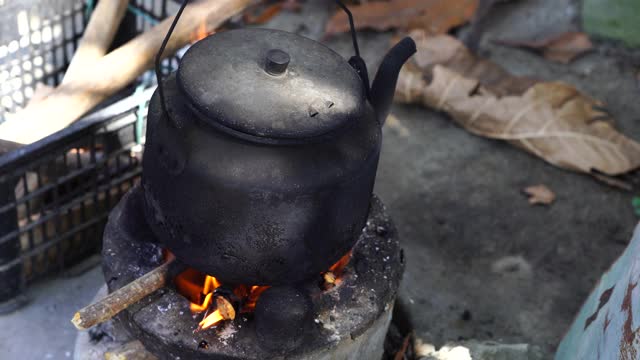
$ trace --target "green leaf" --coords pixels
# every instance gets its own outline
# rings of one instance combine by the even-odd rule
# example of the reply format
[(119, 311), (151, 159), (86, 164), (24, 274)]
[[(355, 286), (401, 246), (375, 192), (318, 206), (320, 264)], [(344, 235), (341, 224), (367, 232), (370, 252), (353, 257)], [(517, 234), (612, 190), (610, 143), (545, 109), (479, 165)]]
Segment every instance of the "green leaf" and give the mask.
[(634, 209), (634, 213), (639, 216), (640, 216), (640, 197), (638, 196), (634, 196), (631, 202)]
[(588, 33), (599, 36), (604, 37), (621, 40), (629, 46), (640, 46), (640, 28), (639, 24), (640, 14), (640, 1), (636, 0), (583, 0), (582, 15), (583, 27)]

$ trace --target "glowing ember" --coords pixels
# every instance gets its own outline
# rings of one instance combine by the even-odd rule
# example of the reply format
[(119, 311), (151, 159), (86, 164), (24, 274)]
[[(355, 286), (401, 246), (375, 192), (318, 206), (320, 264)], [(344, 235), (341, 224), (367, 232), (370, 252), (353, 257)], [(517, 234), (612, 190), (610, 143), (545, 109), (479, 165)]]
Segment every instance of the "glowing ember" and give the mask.
[(323, 276), (324, 281), (328, 284), (335, 284), (336, 280), (337, 280), (335, 275), (333, 272), (329, 271), (330, 272), (326, 272)]

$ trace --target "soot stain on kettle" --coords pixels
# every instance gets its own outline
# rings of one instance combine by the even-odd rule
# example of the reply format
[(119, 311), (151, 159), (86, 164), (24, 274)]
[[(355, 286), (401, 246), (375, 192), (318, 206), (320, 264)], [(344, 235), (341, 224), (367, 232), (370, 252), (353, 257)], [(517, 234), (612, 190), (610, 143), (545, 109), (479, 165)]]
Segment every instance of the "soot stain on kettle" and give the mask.
[(255, 248), (260, 251), (268, 251), (280, 247), (282, 242), (281, 239), (285, 232), (283, 228), (277, 223), (272, 221), (266, 221), (255, 226), (255, 232), (258, 236), (252, 240)]

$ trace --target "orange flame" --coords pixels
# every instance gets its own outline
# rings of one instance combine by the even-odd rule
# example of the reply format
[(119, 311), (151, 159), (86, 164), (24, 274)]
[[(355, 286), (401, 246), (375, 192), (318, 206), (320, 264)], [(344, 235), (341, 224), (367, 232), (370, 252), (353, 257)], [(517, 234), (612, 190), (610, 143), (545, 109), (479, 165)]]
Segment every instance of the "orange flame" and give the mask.
[(199, 313), (204, 311), (208, 309), (211, 304), (211, 301), (213, 293), (208, 293), (205, 297), (205, 298), (202, 304), (198, 305), (197, 303), (193, 303), (193, 301), (190, 305), (190, 310), (194, 313)]
[(186, 297), (190, 302), (199, 305), (203, 304), (206, 294), (202, 291), (205, 280), (205, 275), (195, 269), (189, 268), (177, 276), (174, 280), (175, 285), (179, 293)]
[[(235, 311), (230, 302), (220, 296), (214, 297), (214, 293), (216, 289), (222, 286), (221, 282), (213, 276), (207, 275), (191, 268), (189, 268), (175, 277), (174, 282), (177, 290), (190, 301), (190, 311), (195, 314), (205, 312), (204, 318), (199, 325), (199, 329), (203, 330), (212, 327), (224, 320), (232, 320), (235, 316)], [(241, 313), (251, 312), (255, 309), (255, 305), (261, 293), (266, 290), (269, 286), (253, 286), (239, 285), (232, 290), (236, 296), (242, 300), (242, 304)]]
[[(214, 290), (218, 288), (222, 285), (215, 277), (203, 274), (195, 269), (189, 268), (175, 277), (174, 282), (177, 290), (190, 301), (190, 311), (195, 314), (209, 311), (213, 306), (218, 307), (213, 301)], [(225, 319), (221, 312), (217, 309), (210, 314), (206, 314), (200, 324), (200, 329), (206, 329)]]
[(255, 308), (257, 301), (262, 293), (270, 287), (268, 286), (252, 286), (250, 289), (248, 298), (243, 307), (241, 311), (242, 312), (252, 312)]
[(351, 259), (352, 253), (352, 251), (349, 251), (333, 265), (329, 268), (329, 272), (330, 271), (337, 277), (339, 277), (342, 273), (345, 267), (347, 266)]
[(208, 294), (212, 292), (216, 289), (222, 285), (220, 283), (215, 277), (207, 275), (205, 279), (204, 287), (203, 292), (204, 294)]
[(211, 327), (215, 325), (225, 319), (222, 314), (220, 310), (219, 311), (218, 309), (204, 317), (202, 321), (199, 324), (199, 329), (203, 330)]
[[(225, 320), (234, 320), (236, 312), (229, 300), (222, 296), (215, 293), (216, 289), (220, 288), (223, 284), (216, 278), (191, 268), (189, 268), (175, 277), (174, 282), (179, 293), (189, 300), (191, 312), (195, 314), (204, 313), (203, 319), (199, 323), (198, 330), (204, 330), (214, 326)], [(233, 295), (239, 299), (241, 304), (240, 313), (249, 313), (254, 311), (258, 300), (260, 296), (270, 286), (257, 286), (239, 285), (233, 288)], [(323, 274), (322, 274), (326, 281), (327, 274), (332, 276), (331, 286), (338, 285), (341, 280), (339, 277), (350, 261), (352, 253), (349, 251)], [(168, 251), (164, 256), (172, 256)]]
[(213, 33), (207, 30), (207, 25), (205, 21), (202, 21), (198, 26), (195, 31), (191, 34), (190, 39), (192, 43), (201, 40), (205, 38), (209, 35)]

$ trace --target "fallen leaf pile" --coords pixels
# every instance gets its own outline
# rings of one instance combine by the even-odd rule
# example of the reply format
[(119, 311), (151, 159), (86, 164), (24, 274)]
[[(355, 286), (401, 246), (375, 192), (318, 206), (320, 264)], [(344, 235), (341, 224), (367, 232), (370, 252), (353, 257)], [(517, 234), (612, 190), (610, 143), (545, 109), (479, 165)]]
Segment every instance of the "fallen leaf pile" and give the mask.
[(603, 104), (581, 93), (570, 85), (559, 82), (541, 82), (527, 78), (513, 76), (492, 62), (477, 58), (459, 40), (447, 35), (430, 36), (424, 31), (415, 30), (410, 34), (417, 44), (418, 52), (402, 70), (397, 87), (396, 100), (400, 102), (421, 104), (448, 113), (454, 121), (472, 133), (486, 137), (504, 140), (542, 158), (552, 164), (563, 168), (592, 174), (595, 172), (612, 176), (625, 173), (640, 166), (640, 144), (618, 132), (612, 124), (613, 120), (603, 109)]
[(568, 32), (557, 35), (545, 39), (536, 41), (524, 41), (502, 40), (497, 40), (496, 43), (507, 46), (520, 47), (541, 53), (546, 59), (566, 64), (581, 55), (593, 49), (593, 44), (585, 33), (578, 32)]
[[(357, 29), (368, 29), (382, 31), (393, 29), (405, 30), (422, 29), (431, 34), (443, 34), (453, 28), (467, 23), (472, 17), (478, 4), (478, 0), (380, 0), (363, 2), (362, 4), (349, 7), (355, 19), (355, 25)], [(349, 31), (350, 27), (347, 16), (342, 10), (338, 9), (326, 26), (326, 32), (328, 36)]]
[(529, 196), (528, 202), (532, 205), (538, 204), (543, 205), (548, 205), (552, 204), (555, 200), (556, 196), (554, 192), (550, 190), (547, 186), (540, 184), (526, 187), (523, 192)]

